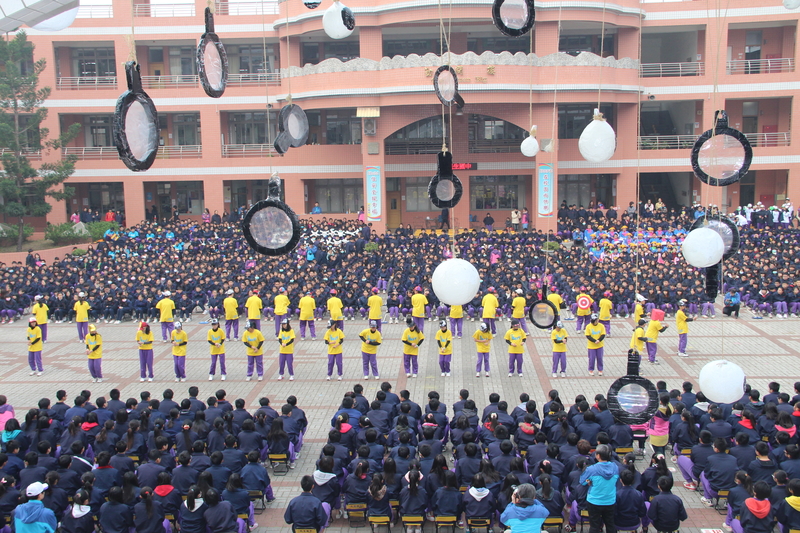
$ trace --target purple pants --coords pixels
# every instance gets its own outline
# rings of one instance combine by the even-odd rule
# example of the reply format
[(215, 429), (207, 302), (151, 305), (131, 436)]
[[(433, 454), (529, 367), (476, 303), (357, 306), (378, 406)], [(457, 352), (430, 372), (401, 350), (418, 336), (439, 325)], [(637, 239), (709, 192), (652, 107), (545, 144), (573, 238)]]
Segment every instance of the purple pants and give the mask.
[[(153, 369), (153, 364), (154, 354), (153, 349), (149, 349), (145, 350), (141, 349), (139, 351), (140, 373), (140, 378), (144, 379), (145, 377), (154, 378)], [(147, 374), (149, 370), (149, 376)]]
[(211, 354), (211, 361), (209, 373), (212, 376), (216, 374), (216, 370), (217, 362), (219, 359), (220, 373), (223, 376), (227, 374), (226, 367), (226, 353), (220, 354)]
[(566, 357), (566, 352), (553, 352), (552, 357), (553, 358), (552, 373), (558, 372), (559, 363), (560, 364), (561, 372), (565, 372), (567, 364)]
[(186, 378), (185, 368), (186, 364), (186, 356), (173, 356), (174, 364), (174, 370), (176, 378), (182, 379)]
[(701, 315), (706, 315), (714, 317), (716, 316), (714, 304), (712, 303), (703, 303), (701, 307)]
[(275, 327), (275, 336), (277, 337), (279, 334), (282, 320), (288, 315), (282, 315), (276, 314), (275, 317), (274, 321)]
[(679, 455), (677, 459), (677, 463), (680, 471), (684, 478), (686, 482), (694, 483), (695, 481), (692, 471), (693, 467), (693, 462), (689, 456)]
[(441, 372), (448, 373), (451, 371), (451, 364), (452, 354), (439, 354), (439, 363)]
[(509, 373), (514, 373), (515, 362), (516, 363), (517, 373), (522, 374), (523, 354), (519, 354), (509, 353)]
[[(520, 326), (525, 333), (529, 335), (529, 331), (527, 325), (526, 319), (523, 317), (515, 319), (520, 322)], [(513, 316), (511, 320), (514, 320)]]
[(272, 307), (267, 307), (262, 310), (265, 317), (270, 319), (274, 318), (274, 308)]
[(496, 320), (493, 318), (482, 318), (483, 322), (487, 325), (489, 329), (492, 333), (494, 336), (496, 333), (496, 323), (495, 325)]
[(463, 318), (450, 318), (450, 328), (457, 337), (462, 337)]
[(790, 306), (790, 312), (793, 314), (797, 314), (800, 310), (800, 302), (792, 302)]
[(292, 376), (294, 375), (293, 366), (293, 354), (279, 354), (279, 375), (283, 377), (285, 367), (288, 366), (289, 375)]
[(584, 333), (585, 327), (589, 324), (590, 320), (590, 315), (576, 315), (576, 328), (579, 333)]
[(343, 332), (344, 328), (344, 320), (343, 319), (334, 321), (336, 324), (338, 329), (342, 330)]
[(395, 319), (399, 318), (399, 308), (397, 307), (390, 307), (388, 310), (391, 318), (395, 318)]
[(306, 326), (308, 326), (310, 333), (312, 339), (316, 339), (316, 334), (315, 323), (313, 319), (311, 320), (300, 320), (300, 334), (302, 339), (304, 339), (306, 331)]
[(85, 337), (88, 333), (88, 322), (77, 322), (77, 328), (80, 341), (84, 341)]
[(413, 367), (413, 375), (418, 373), (418, 355), (403, 354), (404, 364), (404, 368), (406, 373), (412, 373), (412, 365)]
[[(47, 341), (47, 324), (45, 323), (43, 324), (39, 324), (40, 329), (42, 334), (42, 341), (45, 342)], [(777, 305), (776, 303), (776, 307), (777, 309)]]
[(362, 307), (358, 309), (362, 319), (366, 318), (366, 315), (367, 309), (363, 307)]
[(376, 288), (385, 292), (388, 286), (388, 284), (387, 280), (383, 279), (378, 279), (376, 283)]
[[(225, 325), (226, 338), (230, 339), (239, 337), (239, 319), (234, 319), (226, 320)], [(230, 333), (233, 332), (233, 335)]]
[(254, 328), (257, 330), (261, 331), (261, 320), (259, 319), (248, 319), (248, 322), (250, 322), (254, 323)]
[(656, 361), (656, 357), (658, 348), (657, 343), (653, 342), (645, 342), (646, 347), (649, 361), (652, 362)]
[(481, 371), (482, 362), (485, 372), (490, 372), (490, 358), (489, 360), (490, 352), (477, 352), (477, 358), (476, 373)]
[(345, 318), (351, 318), (355, 315), (355, 311), (354, 308), (350, 307), (345, 307), (347, 308), (343, 308), (343, 314)]
[(603, 364), (604, 348), (600, 348), (592, 349), (588, 349), (588, 371), (595, 371), (595, 363), (598, 371), (603, 371)]
[(254, 364), (259, 377), (263, 376), (263, 355), (249, 356), (248, 354), (247, 361), (247, 377), (251, 377), (253, 374)]
[(688, 334), (686, 333), (680, 333), (679, 336), (678, 348), (678, 352), (683, 353), (685, 353), (687, 342)]
[(608, 335), (610, 335), (611, 331), (610, 320), (599, 320), (599, 323), (605, 326), (607, 336)]
[(693, 315), (697, 315), (698, 313), (698, 305), (693, 303), (690, 303), (688, 306), (689, 314)]
[(708, 499), (713, 499), (718, 497), (718, 492), (711, 487), (710, 483), (703, 472), (700, 476), (700, 480), (703, 487), (704, 497)]
[(423, 317), (413, 317), (414, 324), (415, 324), (417, 328), (420, 332), (424, 333), (424, 328), (425, 318)]
[(377, 378), (379, 375), (377, 363), (377, 354), (372, 354), (366, 353), (362, 351), (362, 356), (363, 376), (369, 376), (371, 367), (373, 375)]
[[(786, 302), (775, 302), (774, 304), (776, 313), (784, 314), (788, 314), (788, 306)], [(40, 326), (42, 329), (43, 339), (47, 340), (46, 339), (46, 325)]]
[(337, 354), (328, 354), (328, 369), (327, 373), (328, 377), (333, 375), (334, 364), (336, 364), (338, 376), (342, 376), (342, 352)]
[(95, 359), (88, 359), (88, 367), (92, 378), (103, 378), (101, 366), (102, 362), (102, 358)]
[(167, 342), (171, 338), (171, 334), (174, 329), (174, 322), (161, 322), (162, 339)]
[(43, 372), (42, 359), (42, 354), (41, 350), (39, 351), (28, 351), (28, 362), (30, 367), (32, 371), (36, 371)]

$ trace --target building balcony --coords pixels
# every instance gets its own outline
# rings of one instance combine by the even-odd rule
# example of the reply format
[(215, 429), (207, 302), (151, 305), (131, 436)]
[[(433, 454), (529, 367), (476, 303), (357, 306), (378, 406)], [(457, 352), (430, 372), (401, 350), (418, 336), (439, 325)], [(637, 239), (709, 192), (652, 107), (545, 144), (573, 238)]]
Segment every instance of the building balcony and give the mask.
[(198, 86), (198, 75), (161, 75), (159, 76), (141, 76), (143, 89), (187, 88), (193, 88)]
[(195, 4), (134, 4), (134, 17), (171, 17), (194, 17), (196, 13), (195, 10)]
[(441, 150), (441, 139), (429, 139), (425, 141), (402, 141), (394, 140), (390, 142), (387, 140), (384, 144), (385, 155), (421, 155), (438, 154)]
[(76, 18), (81, 19), (98, 19), (113, 18), (113, 5), (80, 5)]
[[(638, 136), (638, 146), (640, 150), (658, 150), (691, 149), (699, 136), (691, 135), (651, 135), (651, 136)], [(779, 147), (791, 145), (791, 132), (777, 132), (775, 133), (747, 133), (745, 136), (754, 148), (759, 147)]]
[(493, 140), (482, 140), (478, 141), (470, 140), (468, 148), (468, 153), (519, 153), (522, 139), (497, 139)]
[(769, 74), (789, 72), (794, 72), (795, 68), (795, 62), (794, 58), (773, 58), (771, 59), (745, 60), (733, 60), (727, 62), (726, 73), (734, 75), (745, 74)]
[(676, 77), (695, 76), (703, 76), (705, 72), (704, 62), (682, 62), (680, 63), (650, 63), (642, 64), (640, 68), (640, 77), (645, 78)]
[[(101, 147), (64, 147), (62, 150), (62, 157), (72, 155), (76, 156), (78, 160), (92, 161), (101, 160), (114, 160), (119, 158), (119, 154), (116, 146), (103, 146)], [(160, 146), (157, 157), (159, 159), (197, 159), (202, 158), (202, 145), (192, 145), (174, 146)]]
[(202, 145), (171, 145), (169, 146), (160, 146), (158, 152), (157, 159), (197, 159), (202, 158)]
[(80, 77), (59, 77), (56, 86), (57, 90), (80, 90), (91, 89), (104, 90), (117, 88), (117, 76), (82, 76)]
[(222, 144), (222, 157), (234, 158), (259, 157), (269, 157), (277, 154), (272, 144)]
[(265, 15), (276, 15), (280, 14), (279, 9), (279, 3), (276, 1), (267, 1), (269, 0), (254, 2), (252, 1), (232, 2), (216, 0), (215, 5), (215, 15), (222, 16), (242, 16)]
[(272, 85), (280, 85), (282, 76), (280, 72), (264, 72), (260, 73), (251, 73), (229, 74), (227, 84), (228, 87), (250, 87)]
[[(38, 161), (42, 160), (42, 152), (39, 150), (22, 149), (22, 155), (26, 157), (29, 161)], [(8, 153), (14, 153), (13, 150), (6, 148), (0, 148), (0, 157)]]

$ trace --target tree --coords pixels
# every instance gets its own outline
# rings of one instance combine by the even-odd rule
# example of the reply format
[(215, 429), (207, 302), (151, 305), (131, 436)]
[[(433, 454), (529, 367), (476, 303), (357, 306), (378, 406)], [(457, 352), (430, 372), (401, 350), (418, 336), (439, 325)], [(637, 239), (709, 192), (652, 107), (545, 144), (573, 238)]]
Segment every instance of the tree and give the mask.
[(79, 133), (80, 125), (75, 124), (54, 139), (49, 139), (49, 130), (40, 126), (47, 116), (47, 109), (41, 106), (51, 93), (50, 87), (39, 88), (39, 76), (46, 67), (45, 59), (33, 60), (34, 45), (28, 41), (24, 31), (19, 31), (13, 39), (6, 40), (0, 39), (0, 149), (3, 172), (0, 176), (0, 195), (3, 200), (0, 211), (17, 222), (19, 233), (16, 251), (21, 251), (24, 237), (23, 232), (25, 217), (47, 215), (53, 207), (45, 200), (49, 197), (57, 201), (68, 200), (74, 193), (74, 187), (56, 188), (74, 173), (75, 156), (67, 156), (54, 163), (44, 163), (37, 169), (32, 166), (28, 155), (42, 151), (59, 150)]

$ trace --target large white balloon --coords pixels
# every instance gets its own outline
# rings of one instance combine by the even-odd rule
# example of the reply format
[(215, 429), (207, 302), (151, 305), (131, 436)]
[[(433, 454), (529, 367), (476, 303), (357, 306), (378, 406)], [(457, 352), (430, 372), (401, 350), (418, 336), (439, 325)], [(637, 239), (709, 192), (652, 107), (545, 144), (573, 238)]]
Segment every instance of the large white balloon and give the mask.
[(75, 20), (80, 6), (76, 6), (53, 17), (34, 25), (33, 28), (39, 31), (48, 32), (60, 31), (70, 26)]
[(352, 11), (339, 1), (335, 1), (325, 12), (322, 21), (324, 31), (331, 39), (342, 39), (351, 35), (354, 31), (355, 23)]
[(614, 130), (607, 122), (599, 111), (599, 109), (594, 109), (594, 119), (586, 127), (581, 134), (579, 141), (579, 149), (581, 154), (587, 161), (598, 163), (609, 160), (614, 154), (616, 147), (616, 138)]
[(800, 0), (783, 0), (783, 4), (786, 9), (791, 9), (789, 10), (797, 9), (800, 5)]
[(745, 389), (746, 375), (740, 366), (726, 360), (717, 360), (708, 363), (701, 369), (698, 381), (700, 389), (709, 401), (716, 403), (733, 403), (742, 398)]
[(448, 305), (464, 305), (470, 302), (478, 292), (481, 281), (478, 271), (471, 263), (462, 259), (449, 259), (439, 264), (434, 271), (432, 278), (433, 291), (439, 300)]
[(536, 138), (531, 135), (523, 140), (520, 146), (521, 151), (524, 156), (529, 157), (535, 157), (538, 153), (540, 149), (540, 146)]
[(682, 252), (685, 259), (689, 264), (698, 268), (706, 268), (719, 263), (722, 259), (725, 249), (725, 245), (723, 240), (719, 233), (707, 227), (703, 227), (691, 231), (684, 240), (682, 246)]

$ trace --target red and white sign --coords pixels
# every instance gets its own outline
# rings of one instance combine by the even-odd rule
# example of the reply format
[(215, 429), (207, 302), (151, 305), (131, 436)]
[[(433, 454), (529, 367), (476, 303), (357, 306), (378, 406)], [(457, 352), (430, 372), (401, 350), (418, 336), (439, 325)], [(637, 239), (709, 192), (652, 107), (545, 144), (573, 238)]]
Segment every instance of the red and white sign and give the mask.
[(591, 304), (591, 299), (587, 296), (583, 295), (585, 296), (580, 296), (577, 300), (577, 304), (578, 308), (582, 310), (586, 310), (590, 308)]

